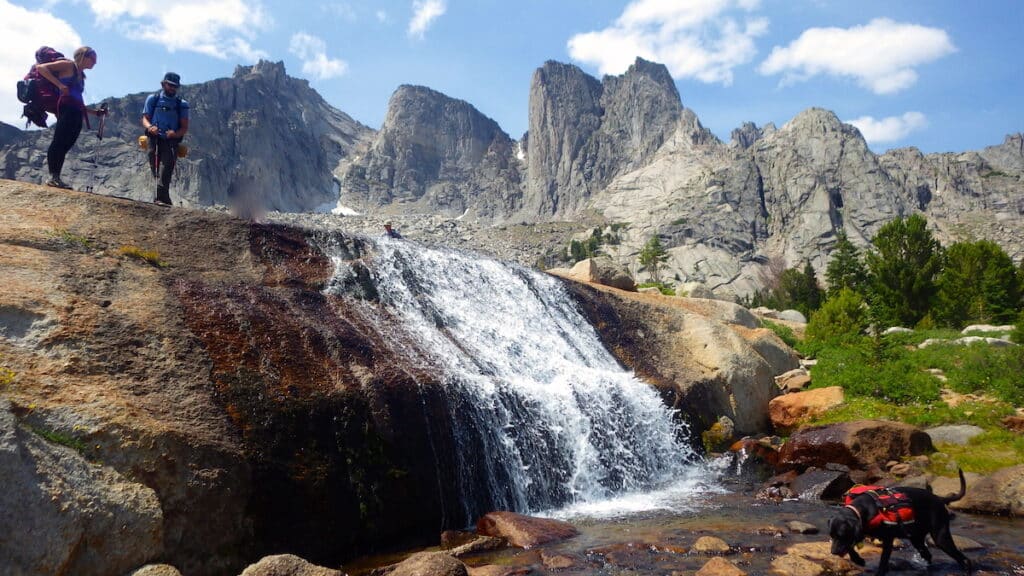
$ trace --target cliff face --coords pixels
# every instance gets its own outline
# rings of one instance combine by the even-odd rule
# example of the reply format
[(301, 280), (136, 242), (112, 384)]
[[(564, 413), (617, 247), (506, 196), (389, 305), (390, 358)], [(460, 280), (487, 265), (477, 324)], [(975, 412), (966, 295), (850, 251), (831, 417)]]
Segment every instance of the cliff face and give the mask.
[(575, 66), (550, 61), (535, 72), (531, 84), (529, 108), (528, 176), (523, 214), (531, 218), (572, 217), (585, 207), (590, 197), (603, 189), (612, 178), (622, 172), (643, 165), (675, 130), (683, 111), (675, 85), (664, 66), (639, 59), (624, 75), (606, 78), (600, 83)]
[[(173, 202), (187, 206), (228, 205), (240, 197), (255, 198), (268, 210), (307, 211), (336, 202), (338, 185), (332, 173), (372, 131), (326, 103), (305, 81), (287, 76), (282, 63), (261, 62), (253, 66), (237, 68), (233, 77), (182, 87), (181, 94), (191, 105), (190, 133), (184, 142), (190, 147), (189, 158), (179, 162), (171, 188)], [(139, 149), (136, 140), (141, 133), (140, 118), (147, 92), (108, 100), (110, 113), (103, 141), (95, 137), (96, 120), (92, 117), (93, 131), (83, 131), (64, 168), (64, 179), (77, 189), (147, 201), (155, 198), (155, 182), (149, 171), (145, 152)], [(47, 177), (45, 154), (52, 136), (51, 130), (26, 132), (11, 145), (0, 149), (0, 175), (7, 178), (41, 183)], [(154, 79), (154, 92), (160, 88)]]
[(384, 123), (364, 156), (349, 165), (344, 174), (341, 201), (345, 205), (374, 210), (389, 204), (399, 204), (405, 210), (459, 216), (467, 212), (473, 217), (488, 221), (500, 220), (517, 210), (521, 201), (520, 182), (521, 168), (515, 156), (515, 143), (495, 122), (464, 101), (456, 100), (424, 87), (402, 85), (392, 96)]

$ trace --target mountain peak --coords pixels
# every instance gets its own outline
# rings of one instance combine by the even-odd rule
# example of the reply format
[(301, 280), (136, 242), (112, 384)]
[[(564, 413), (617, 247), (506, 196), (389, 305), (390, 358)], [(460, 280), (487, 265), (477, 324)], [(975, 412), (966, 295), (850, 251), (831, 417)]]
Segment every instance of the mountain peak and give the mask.
[(249, 66), (237, 65), (233, 74), (233, 78), (240, 79), (252, 75), (259, 75), (276, 78), (282, 78), (287, 77), (287, 75), (283, 61), (273, 62), (261, 59), (256, 64)]

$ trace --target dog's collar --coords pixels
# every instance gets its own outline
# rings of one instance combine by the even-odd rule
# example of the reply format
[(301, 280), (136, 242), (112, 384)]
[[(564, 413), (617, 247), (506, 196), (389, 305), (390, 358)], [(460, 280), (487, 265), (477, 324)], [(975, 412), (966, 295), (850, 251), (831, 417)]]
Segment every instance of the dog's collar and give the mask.
[(858, 518), (863, 524), (863, 519), (861, 515), (861, 514), (857, 508), (851, 505), (849, 505), (843, 506), (853, 511)]
[(865, 521), (860, 512), (857, 508), (851, 505), (845, 505), (844, 507), (852, 510), (858, 519), (858, 525), (862, 534), (866, 531), (867, 527)]

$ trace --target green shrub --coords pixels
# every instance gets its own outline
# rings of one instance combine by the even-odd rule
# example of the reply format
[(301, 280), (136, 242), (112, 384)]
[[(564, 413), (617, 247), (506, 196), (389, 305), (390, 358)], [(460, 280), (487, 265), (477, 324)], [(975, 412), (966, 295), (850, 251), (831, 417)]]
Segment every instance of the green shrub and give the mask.
[(1024, 345), (1024, 311), (1019, 316), (1016, 323), (1015, 327), (1010, 336), (1012, 341), (1016, 343)]
[(1024, 350), (1020, 346), (1001, 348), (996, 348), (988, 344), (980, 343), (967, 346), (958, 346), (951, 353), (948, 361), (955, 365), (947, 371), (948, 386), (955, 391), (962, 393), (988, 393), (1003, 401), (1019, 406), (1024, 406)]
[(674, 285), (668, 282), (647, 282), (635, 285), (639, 288), (656, 287), (664, 295), (675, 296), (675, 289)]
[(912, 359), (911, 352), (902, 347), (887, 345), (884, 341), (877, 343), (863, 337), (858, 341), (847, 339), (843, 346), (822, 348), (817, 355), (818, 363), (813, 370), (813, 387), (842, 386), (848, 396), (868, 396), (885, 400), (901, 405), (917, 402), (922, 403), (935, 401), (940, 398), (940, 381), (924, 370)]
[(799, 341), (794, 332), (790, 327), (776, 323), (766, 319), (762, 319), (763, 326), (771, 330), (785, 343), (789, 346), (794, 348), (798, 346)]
[(839, 345), (846, 340), (856, 341), (869, 325), (868, 313), (861, 295), (851, 290), (844, 288), (835, 296), (827, 300), (817, 311), (812, 314), (806, 329), (805, 340), (807, 344), (806, 352), (815, 352), (823, 347)]

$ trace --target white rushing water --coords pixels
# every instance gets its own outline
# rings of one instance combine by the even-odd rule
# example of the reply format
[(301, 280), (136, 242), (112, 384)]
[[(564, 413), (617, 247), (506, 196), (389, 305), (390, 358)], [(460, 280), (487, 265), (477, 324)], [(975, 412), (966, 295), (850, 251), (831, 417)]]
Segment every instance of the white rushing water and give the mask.
[[(659, 505), (659, 499), (643, 495), (695, 490), (699, 476), (695, 455), (682, 440), (683, 432), (654, 389), (623, 369), (602, 344), (558, 280), (526, 268), (453, 251), (427, 248), (408, 241), (378, 240), (378, 252), (367, 261), (382, 304), (404, 324), (405, 333), (389, 335), (411, 360), (441, 372), (456, 433), (458, 472), (468, 518), (487, 510), (469, 510), (470, 502), (484, 502), (479, 506), (533, 513), (560, 509), (599, 514), (619, 502), (627, 510)], [(336, 260), (336, 277), (351, 273), (341, 259)]]

